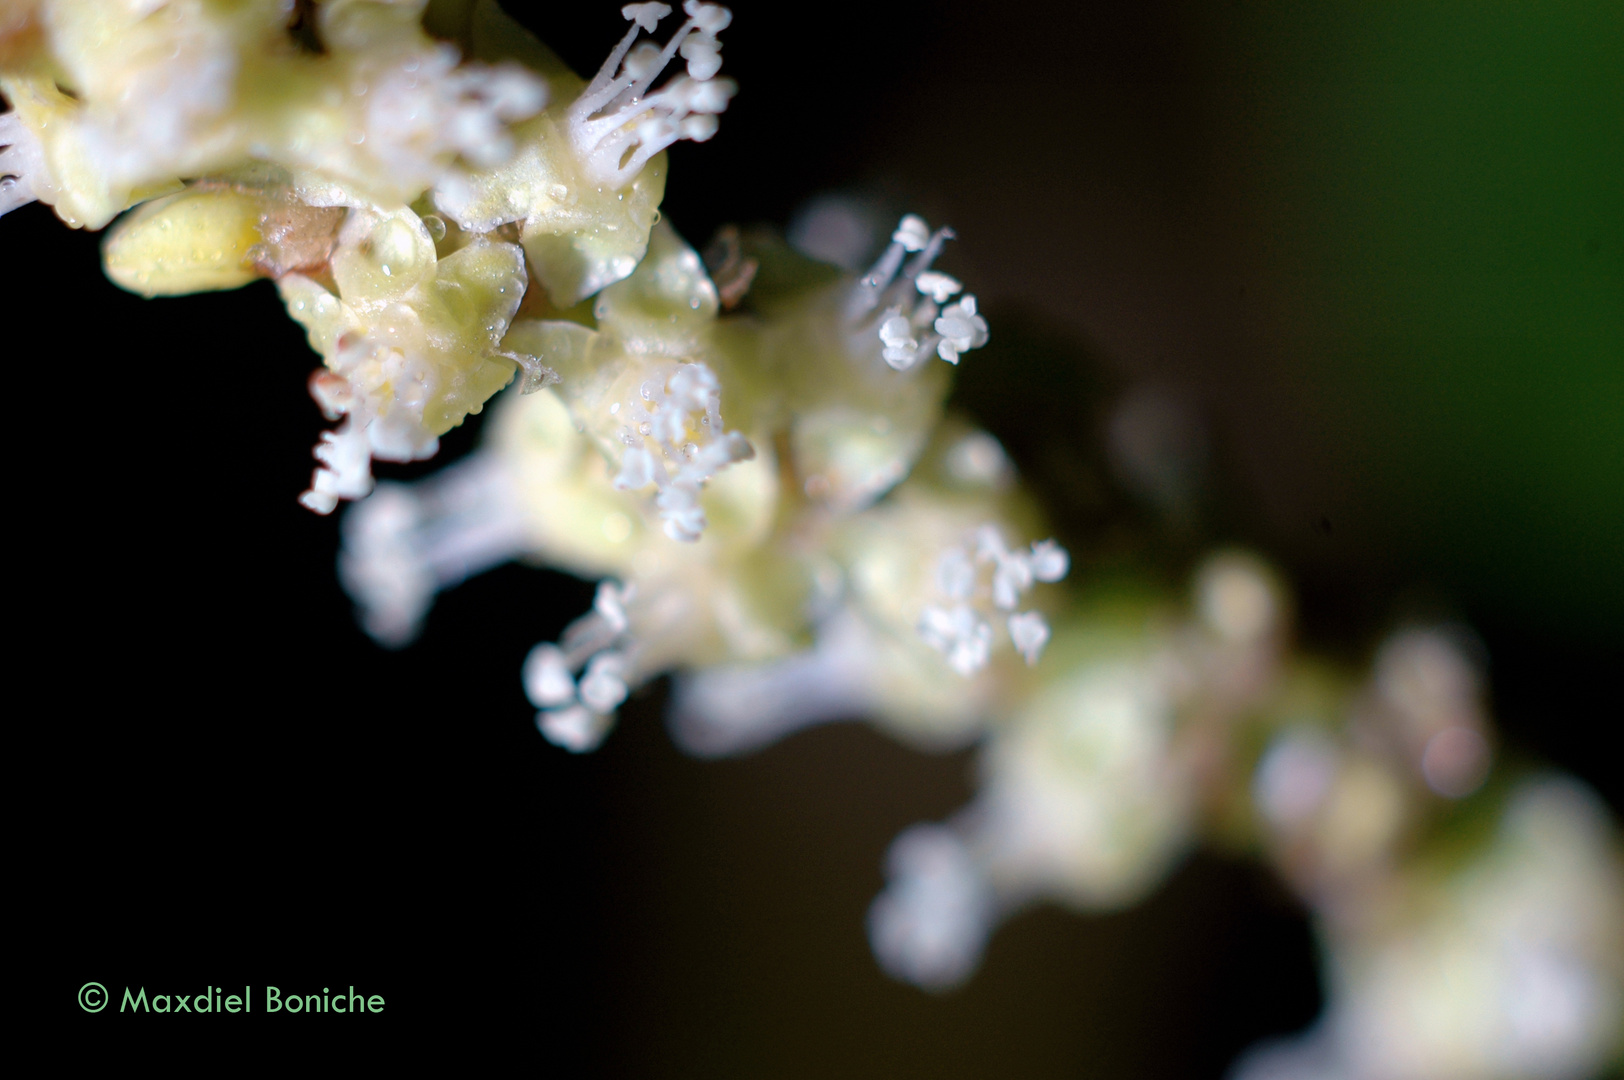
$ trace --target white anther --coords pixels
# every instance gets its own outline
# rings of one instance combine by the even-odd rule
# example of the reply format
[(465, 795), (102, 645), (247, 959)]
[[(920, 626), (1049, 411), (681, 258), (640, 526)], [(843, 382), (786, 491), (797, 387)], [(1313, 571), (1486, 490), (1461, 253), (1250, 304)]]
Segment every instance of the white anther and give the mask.
[(962, 548), (952, 547), (945, 551), (938, 562), (937, 577), (938, 587), (943, 594), (952, 599), (961, 600), (968, 599), (974, 591), (976, 574), (975, 566)]
[(951, 667), (962, 676), (968, 677), (986, 665), (990, 652), (993, 628), (972, 609), (962, 604), (950, 609), (931, 606), (922, 610), (918, 630), (927, 644), (945, 654)]
[(726, 110), (729, 100), (737, 91), (737, 85), (732, 79), (712, 79), (691, 83), (687, 92), (686, 107), (696, 113), (718, 114)]
[(1009, 552), (997, 527), (989, 523), (982, 526), (976, 530), (975, 537), (977, 550), (976, 555), (977, 560), (982, 562), (1002, 560), (1008, 556)]
[(667, 117), (652, 117), (641, 122), (636, 129), (637, 137), (645, 143), (663, 143), (668, 144), (676, 139), (680, 133), (679, 125)]
[(1052, 539), (1034, 543), (1031, 547), (1030, 564), (1033, 576), (1037, 581), (1049, 583), (1058, 582), (1066, 576), (1069, 570), (1069, 553)]
[(664, 531), (671, 539), (686, 542), (695, 542), (701, 537), (707, 524), (707, 519), (702, 506), (698, 503), (697, 491), (687, 486), (672, 485), (661, 492), (656, 500), (664, 525)]
[(579, 694), (581, 702), (595, 713), (606, 714), (617, 708), (627, 697), (629, 689), (623, 677), (626, 667), (626, 658), (621, 654), (614, 652), (603, 652), (593, 657), (579, 683)]
[(612, 581), (606, 580), (599, 583), (593, 603), (594, 610), (616, 635), (622, 633), (630, 626), (624, 605), (632, 598), (634, 586), (621, 587)]
[(984, 318), (977, 313), (975, 297), (969, 293), (942, 311), (942, 315), (934, 321), (934, 329), (943, 339), (938, 346), (938, 352), (942, 359), (957, 365), (960, 354), (985, 344), (988, 339), (988, 327)]
[(892, 237), (892, 241), (902, 245), (904, 249), (910, 252), (916, 252), (924, 249), (930, 238), (930, 233), (927, 223), (917, 215), (910, 214), (903, 217)]
[(913, 366), (919, 358), (919, 344), (911, 334), (913, 327), (909, 320), (900, 314), (894, 314), (882, 322), (878, 333), (883, 346), (882, 357), (895, 370), (905, 370)]
[(575, 699), (575, 683), (564, 655), (557, 646), (543, 643), (533, 648), (527, 657), (522, 670), (523, 683), (527, 697), (537, 708), (550, 708), (565, 705)]
[(713, 38), (697, 36), (692, 36), (685, 40), (679, 50), (680, 54), (687, 62), (687, 72), (692, 79), (703, 81), (712, 79), (720, 69), (722, 63), (719, 50), (720, 46)]
[(636, 81), (656, 75), (663, 64), (661, 50), (652, 43), (644, 42), (633, 48), (624, 60), (624, 72)]
[(628, 448), (622, 458), (622, 467), (614, 482), (615, 488), (623, 490), (636, 490), (655, 482), (657, 464), (650, 453), (642, 447)]
[(1049, 626), (1041, 614), (1034, 612), (1025, 612), (1010, 616), (1008, 620), (1008, 628), (1011, 640), (1015, 648), (1025, 659), (1028, 665), (1035, 665), (1051, 634)]
[(995, 606), (1004, 611), (1011, 611), (1018, 605), (1020, 596), (1030, 588), (1033, 582), (1032, 570), (1028, 558), (1022, 553), (1017, 553), (1000, 560), (993, 576), (993, 597)]
[(620, 11), (626, 20), (634, 22), (645, 32), (651, 33), (656, 29), (658, 22), (671, 12), (671, 8), (663, 3), (652, 2), (625, 5)]
[(323, 368), (313, 373), (309, 382), (309, 391), (318, 404), (325, 418), (335, 422), (353, 409), (358, 399), (355, 389), (347, 379)]
[(732, 17), (730, 10), (722, 5), (697, 2), (699, 0), (685, 0), (684, 10), (701, 33), (713, 36), (730, 25)]
[(538, 714), (536, 722), (539, 731), (549, 742), (573, 753), (583, 753), (596, 749), (601, 743), (611, 724), (609, 716), (594, 713), (580, 704), (560, 709), (544, 711)]
[(890, 348), (917, 348), (917, 342), (910, 334), (912, 328), (909, 320), (900, 315), (893, 315), (885, 320), (880, 327), (879, 336), (884, 345)]
[(963, 289), (961, 283), (949, 275), (936, 271), (925, 271), (916, 278), (915, 284), (919, 293), (930, 297), (938, 304), (944, 303)]
[(695, 142), (704, 142), (714, 136), (719, 128), (719, 122), (715, 115), (699, 113), (684, 118), (679, 127), (680, 138)]

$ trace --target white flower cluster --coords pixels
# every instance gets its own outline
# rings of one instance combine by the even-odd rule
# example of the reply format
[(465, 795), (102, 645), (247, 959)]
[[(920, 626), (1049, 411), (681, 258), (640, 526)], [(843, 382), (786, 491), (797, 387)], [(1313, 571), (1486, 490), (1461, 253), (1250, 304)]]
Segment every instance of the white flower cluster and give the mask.
[(635, 588), (604, 580), (598, 587), (592, 611), (573, 622), (566, 630), (561, 645), (544, 643), (533, 648), (524, 664), (523, 681), (527, 697), (540, 710), (535, 721), (539, 731), (552, 743), (577, 754), (596, 749), (613, 725), (615, 712), (629, 694), (628, 676), (632, 658), (626, 647), (629, 624), (626, 606), (635, 596)]
[[(1199, 567), (1188, 604), (1094, 567), (1087, 582), (1029, 604), (1034, 586), (1067, 579), (1071, 555), (1053, 539), (1010, 548), (1006, 535), (1044, 535), (1043, 518), (996, 438), (945, 408), (959, 357), (988, 343), (988, 323), (959, 281), (932, 267), (953, 232), (907, 214), (866, 276), (854, 274), (873, 237), (853, 214), (841, 219), (837, 270), (760, 233), (731, 231), (717, 282), (660, 211), (668, 145), (710, 139), (735, 87), (718, 73), (726, 7), (685, 0), (686, 19), (663, 45), (644, 40), (672, 10), (663, 2), (626, 5), (629, 30), (590, 83), (575, 76), (488, 0), (430, 11), (440, 41), (425, 32), (423, 0), (282, 2), (37, 0), (3, 15), (0, 214), (39, 198), (72, 225), (100, 227), (128, 209), (102, 246), (109, 277), (146, 296), (230, 288), (268, 276), (324, 361), (309, 389), (331, 421), (304, 504), (320, 514), (365, 497), (344, 520), (340, 573), (371, 636), (397, 648), (417, 635), (436, 592), (512, 557), (600, 580), (591, 611), (527, 655), (522, 682), (543, 737), (573, 753), (597, 748), (635, 685), (674, 670), (672, 730), (682, 747), (705, 757), (744, 752), (816, 723), (863, 718), (924, 749), (980, 745), (980, 793), (948, 822), (911, 827), (893, 845), (867, 927), (879, 963), (899, 980), (941, 991), (970, 978), (998, 921), (1045, 899), (1081, 910), (1115, 909), (1147, 895), (1205, 832), (1261, 849), (1314, 912), (1330, 964), (1326, 1015), (1313, 1033), (1242, 1063), (1243, 1080), (1567, 1077), (1598, 1069), (1624, 1038), (1624, 875), (1606, 811), (1575, 782), (1497, 775), (1484, 675), (1460, 633), (1426, 626), (1385, 641), (1368, 679), (1291, 651), (1287, 595), (1277, 575), (1253, 555), (1220, 552)], [(512, 382), (477, 453), (426, 481), (373, 486), (371, 461), (427, 458), (443, 435)], [(1450, 831), (1469, 815), (1502, 823), (1489, 839)], [(679, 55), (686, 70), (653, 87)]]
[(956, 365), (962, 353), (986, 344), (989, 326), (977, 310), (975, 297), (968, 293), (944, 309), (940, 306), (962, 291), (962, 285), (951, 276), (929, 269), (953, 231), (943, 228), (932, 233), (924, 220), (916, 215), (904, 216), (879, 260), (852, 293), (847, 310), (848, 323), (854, 333), (878, 335), (883, 360), (898, 371), (910, 370), (933, 353)]
[(621, 490), (638, 490), (653, 484), (659, 489), (656, 501), (667, 535), (676, 540), (697, 541), (704, 531), (707, 519), (698, 498), (702, 486), (724, 466), (755, 457), (753, 448), (739, 431), (724, 432), (720, 412), (720, 385), (714, 373), (702, 363), (679, 364), (668, 373), (645, 380), (632, 400), (612, 404), (609, 411), (622, 424), (618, 436), (626, 446), (614, 484)]
[[(1022, 596), (1037, 582), (1053, 583), (1064, 579), (1070, 567), (1068, 553), (1052, 539), (1034, 543), (1027, 551), (1008, 549), (997, 526), (989, 523), (976, 530), (973, 555), (964, 546), (950, 546), (937, 560), (937, 589), (953, 606), (927, 606), (920, 614), (919, 635), (932, 647), (945, 654), (954, 670), (968, 678), (987, 664), (994, 638), (994, 628), (987, 615), (975, 607), (973, 601), (990, 599), (997, 612), (1005, 616), (1009, 640), (1030, 666), (1036, 663), (1051, 634), (1045, 618), (1037, 611), (1015, 612)], [(990, 580), (985, 586), (978, 580), (982, 569), (990, 569)]]
[[(278, 282), (293, 317), (306, 325), (328, 364), (311, 378), (310, 391), (329, 419), (344, 421), (337, 431), (324, 433), (315, 453), (320, 465), (300, 502), (317, 513), (330, 513), (340, 499), (359, 499), (371, 490), (370, 460), (409, 461), (430, 458), (437, 450), (445, 399), (463, 394), (467, 371), (500, 386), (510, 378), (512, 369), (497, 358), (498, 345), (521, 301), (525, 278), (524, 258), (517, 245), (478, 240), (440, 260), (425, 224), (409, 210), (386, 214), (352, 208), (338, 234), (330, 257), (337, 294), (303, 274), (287, 273)], [(479, 307), (480, 321), (470, 326), (462, 316)]]
[[(418, 24), (421, 4), (398, 4), (389, 9), (351, 0), (330, 0), (315, 7), (312, 28), (320, 53), (289, 47), (290, 4), (256, 3), (221, 8), (195, 0), (176, 0), (164, 5), (52, 0), (25, 14), (58, 76), (53, 81), (27, 63), (0, 78), (18, 124), (28, 127), (39, 148), (17, 154), (15, 181), (0, 199), (0, 213), (34, 197), (52, 203), (71, 224), (99, 227), (152, 190), (174, 190), (179, 179), (226, 172), (252, 160), (322, 177), (382, 201), (407, 200), (447, 178), (459, 158), (479, 169), (501, 163), (512, 153), (511, 123), (536, 115), (548, 102), (548, 86), (537, 74), (514, 64), (465, 63), (457, 47), (429, 39)], [(11, 134), (14, 147), (27, 141)]]
[[(724, 111), (737, 86), (729, 79), (716, 77), (721, 67), (719, 32), (729, 25), (733, 15), (721, 5), (685, 0), (684, 10), (688, 17), (662, 48), (648, 41), (633, 46), (641, 32), (653, 33), (658, 23), (673, 10), (664, 3), (633, 3), (622, 8), (622, 15), (633, 24), (566, 115), (567, 135), (587, 170), (599, 182), (617, 189), (637, 174), (653, 156), (679, 140), (708, 141), (718, 129), (717, 116)], [(676, 76), (650, 94), (652, 83), (679, 53), (685, 61), (686, 75)]]
[(1346, 892), (1319, 906), (1329, 947), (1326, 1012), (1305, 1035), (1267, 1042), (1246, 1055), (1231, 1074), (1238, 1080), (1383, 1080), (1390, 1077), (1532, 1078), (1603, 1075), (1624, 1017), (1624, 976), (1620, 930), (1624, 925), (1624, 870), (1605, 806), (1595, 794), (1569, 778), (1540, 774), (1517, 783), (1498, 810), (1496, 828), (1471, 858), (1438, 872), (1384, 880), (1385, 903)]

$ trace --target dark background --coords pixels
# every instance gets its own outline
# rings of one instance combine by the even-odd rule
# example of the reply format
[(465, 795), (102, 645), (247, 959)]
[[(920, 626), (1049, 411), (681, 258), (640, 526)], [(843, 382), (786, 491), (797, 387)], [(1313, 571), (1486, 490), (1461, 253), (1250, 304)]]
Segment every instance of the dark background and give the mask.
[[(73, 1021), (72, 1053), (176, 1050), (206, 1031), (259, 1049), (333, 1035), (351, 1053), (447, 1048), (476, 1057), (499, 1050), (561, 1075), (1214, 1077), (1254, 1038), (1303, 1026), (1319, 1007), (1305, 919), (1263, 870), (1201, 855), (1133, 912), (1085, 919), (1042, 908), (1003, 927), (967, 989), (937, 998), (887, 980), (871, 962), (862, 928), (887, 844), (908, 823), (942, 817), (971, 796), (970, 756), (922, 757), (854, 724), (806, 733), (744, 761), (695, 763), (672, 749), (660, 725), (663, 684), (634, 701), (599, 754), (572, 758), (537, 737), (516, 675), (525, 652), (588, 606), (588, 583), (507, 566), (444, 596), (414, 648), (385, 653), (358, 632), (333, 573), (338, 527), (297, 507), (321, 420), (303, 387), (315, 359), (266, 282), (229, 294), (141, 302), (100, 278), (95, 236), (68, 231), (37, 205), (0, 220), (14, 414), (11, 471), (17, 728), (46, 738), (10, 757), (35, 870), (22, 875), (52, 950), (41, 977)], [(1066, 540), (1089, 560), (1138, 559), (1176, 585), (1203, 546), (1238, 540), (1279, 558), (1298, 586), (1305, 644), (1362, 663), (1385, 628), (1413, 614), (1467, 619), (1484, 638), (1498, 717), (1515, 753), (1542, 756), (1587, 778), (1621, 808), (1621, 766), (1602, 738), (1619, 723), (1624, 621), (1624, 16), (1614, 3), (1513, 6), (1334, 3), (1295, 13), (1248, 4), (822, 4), (793, 18), (778, 5), (737, 5), (724, 68), (743, 87), (713, 143), (675, 149), (665, 211), (696, 244), (726, 221), (783, 223), (809, 195), (844, 188), (953, 224), (961, 237), (944, 264), (981, 295), (994, 340), (967, 359), (958, 401), (993, 425), (1049, 500)], [(1169, 518), (1113, 482), (1101, 447), (1113, 403), (1144, 387), (1178, 402), (1208, 435), (1194, 510)], [(349, 985), (389, 999), (384, 1017), (87, 1017), (65, 1003), (89, 979), (181, 994), (248, 983), (304, 992)], [(513, 8), (580, 70), (593, 68), (623, 27), (616, 12)], [(439, 464), (474, 445), (477, 421), (448, 437)]]

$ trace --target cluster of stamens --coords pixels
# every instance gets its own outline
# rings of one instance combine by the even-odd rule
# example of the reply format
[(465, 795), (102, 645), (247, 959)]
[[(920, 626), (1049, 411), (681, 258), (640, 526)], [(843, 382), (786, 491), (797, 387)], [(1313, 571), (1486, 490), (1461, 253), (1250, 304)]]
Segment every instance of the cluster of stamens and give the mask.
[(344, 420), (338, 429), (324, 432), (313, 453), (320, 464), (313, 477), (311, 488), (300, 496), (300, 503), (320, 514), (330, 513), (341, 499), (361, 499), (372, 490), (371, 459), (408, 462), (433, 456), (439, 441), (423, 431), (423, 415), (430, 393), (428, 368), (400, 351), (355, 333), (341, 338), (332, 360), (334, 370), (318, 369), (311, 377), (309, 389), (328, 420)]
[(413, 55), (395, 69), (382, 74), (370, 97), (367, 115), (376, 153), (390, 165), (432, 173), (434, 159), (449, 148), (477, 168), (495, 167), (510, 158), (515, 145), (507, 125), (531, 117), (548, 103), (546, 83), (515, 63), (498, 65), (460, 64), (457, 49), (445, 45), (424, 55)]
[(884, 361), (896, 370), (907, 371), (934, 353), (955, 366), (962, 353), (984, 345), (988, 339), (988, 324), (978, 312), (974, 295), (965, 293), (954, 303), (947, 302), (962, 291), (961, 283), (947, 274), (929, 269), (953, 231), (944, 227), (931, 233), (925, 221), (916, 215), (904, 216), (879, 260), (851, 293), (845, 315), (849, 330), (860, 345), (859, 353), (870, 348), (877, 333)]
[[(686, 0), (684, 10), (689, 17), (663, 47), (647, 41), (634, 46), (641, 32), (651, 33), (672, 8), (662, 3), (633, 3), (622, 8), (622, 15), (633, 24), (585, 90), (564, 114), (569, 140), (589, 173), (610, 187), (620, 187), (634, 178), (650, 158), (678, 140), (707, 141), (718, 129), (717, 115), (724, 111), (737, 86), (728, 78), (715, 78), (721, 66), (719, 32), (731, 22), (731, 11), (719, 5)], [(679, 52), (687, 69), (650, 94), (652, 83)]]
[(630, 401), (611, 405), (610, 412), (623, 422), (618, 437), (626, 447), (614, 485), (621, 490), (638, 490), (653, 484), (659, 489), (655, 500), (667, 535), (676, 540), (697, 541), (708, 523), (698, 495), (704, 484), (724, 466), (754, 457), (754, 449), (740, 432), (724, 432), (719, 410), (720, 388), (715, 374), (703, 364), (680, 364), (663, 377), (646, 379)]
[(615, 710), (624, 702), (630, 690), (626, 677), (632, 663), (627, 641), (629, 626), (626, 604), (634, 598), (635, 588), (606, 581), (599, 583), (592, 611), (571, 623), (559, 644), (545, 643), (533, 647), (524, 664), (523, 681), (527, 697), (539, 710), (536, 726), (549, 741), (575, 753), (596, 749), (613, 724)]
[[(1035, 611), (1015, 612), (1024, 594), (1037, 582), (1053, 583), (1063, 579), (1069, 570), (1069, 554), (1052, 539), (1035, 543), (1025, 550), (1009, 550), (996, 526), (987, 523), (975, 531), (972, 548), (956, 545), (944, 550), (937, 563), (936, 588), (950, 604), (926, 606), (921, 613), (918, 630), (925, 642), (945, 655), (956, 673), (968, 677), (987, 665), (995, 639), (994, 618), (1004, 618), (1010, 642), (1031, 666), (1036, 663), (1051, 634), (1044, 616)], [(989, 599), (996, 614), (989, 615), (983, 608)], [(983, 570), (990, 570), (987, 581), (982, 583)]]

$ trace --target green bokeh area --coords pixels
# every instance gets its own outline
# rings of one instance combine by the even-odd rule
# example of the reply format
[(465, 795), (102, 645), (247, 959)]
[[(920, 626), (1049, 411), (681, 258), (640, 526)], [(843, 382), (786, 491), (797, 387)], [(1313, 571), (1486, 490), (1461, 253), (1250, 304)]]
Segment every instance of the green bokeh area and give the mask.
[(1612, 639), (1624, 636), (1624, 3), (1341, 3), (1243, 8), (1233, 23), (1237, 63), (1263, 102), (1256, 213), (1273, 228), (1302, 308), (1293, 321), (1309, 393), (1323, 401), (1332, 436), (1360, 447), (1375, 531), (1405, 562), (1421, 567), (1475, 608)]

